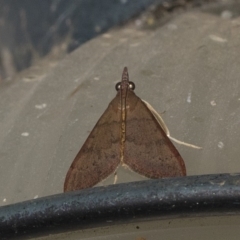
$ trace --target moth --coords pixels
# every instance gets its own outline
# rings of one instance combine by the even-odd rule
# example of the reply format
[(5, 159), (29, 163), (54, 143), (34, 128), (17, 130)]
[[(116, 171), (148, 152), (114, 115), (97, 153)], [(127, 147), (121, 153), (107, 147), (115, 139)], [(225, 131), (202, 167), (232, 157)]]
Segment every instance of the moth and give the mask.
[(139, 98), (134, 92), (135, 84), (129, 80), (128, 69), (125, 67), (122, 74), (122, 81), (116, 84), (117, 95), (116, 95), (98, 121), (70, 166), (65, 179), (64, 188), (64, 192), (73, 191), (91, 187), (95, 185), (106, 178), (115, 171), (120, 164), (128, 167), (132, 170), (148, 178), (156, 179), (160, 178), (171, 177), (186, 176), (186, 169), (184, 161), (179, 153), (166, 134), (158, 119), (156, 117), (156, 113), (151, 110), (147, 103)]

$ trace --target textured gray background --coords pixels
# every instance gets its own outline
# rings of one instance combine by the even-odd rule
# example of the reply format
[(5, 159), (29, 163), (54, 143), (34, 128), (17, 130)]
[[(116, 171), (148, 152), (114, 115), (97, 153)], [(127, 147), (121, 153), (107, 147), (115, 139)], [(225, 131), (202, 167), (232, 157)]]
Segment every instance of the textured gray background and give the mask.
[[(130, 25), (114, 30), (93, 40), (82, 46), (60, 62), (56, 63), (52, 62), (50, 67), (43, 63), (20, 74), (12, 81), (0, 87), (0, 205), (5, 205), (17, 202), (62, 192), (65, 175), (72, 161), (98, 119), (106, 108), (111, 99), (116, 95), (115, 84), (120, 80), (123, 67), (128, 66), (131, 81), (135, 82), (137, 95), (151, 104), (159, 113), (164, 112), (162, 116), (170, 131), (172, 136), (186, 142), (202, 146), (202, 151), (175, 144), (185, 161), (188, 175), (194, 175), (215, 173), (240, 172), (239, 124), (240, 120), (240, 88), (239, 83), (240, 67), (240, 57), (239, 53), (240, 41), (240, 19), (226, 20), (208, 14), (198, 13), (189, 13), (177, 17), (163, 26), (154, 30), (137, 30), (135, 25)], [(135, 174), (119, 169), (118, 182), (143, 179)], [(112, 183), (112, 178), (105, 183)], [(76, 88), (76, 93), (71, 95)]]

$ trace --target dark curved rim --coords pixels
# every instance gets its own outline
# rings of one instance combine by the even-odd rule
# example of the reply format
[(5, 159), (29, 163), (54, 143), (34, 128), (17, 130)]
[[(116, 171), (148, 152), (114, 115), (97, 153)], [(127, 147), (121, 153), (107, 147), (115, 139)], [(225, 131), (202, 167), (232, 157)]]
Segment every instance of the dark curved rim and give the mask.
[(158, 218), (159, 219), (169, 217), (169, 218), (199, 216), (240, 214), (240, 174), (219, 174), (217, 175), (207, 175), (144, 181), (121, 184), (104, 187), (99, 187), (73, 192), (60, 194), (0, 207), (0, 239), (7, 239), (19, 237), (36, 237), (51, 234), (94, 227), (108, 226), (112, 224), (140, 221), (146, 219)]

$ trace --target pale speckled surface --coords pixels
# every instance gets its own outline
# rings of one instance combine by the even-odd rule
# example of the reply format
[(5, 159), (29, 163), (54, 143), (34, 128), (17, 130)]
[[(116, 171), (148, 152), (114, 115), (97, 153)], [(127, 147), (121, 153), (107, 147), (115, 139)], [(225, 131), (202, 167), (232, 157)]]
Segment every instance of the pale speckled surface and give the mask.
[(52, 239), (50, 240), (77, 240), (81, 235), (81, 239), (108, 240), (106, 239), (127, 240), (156, 240), (160, 239), (159, 236), (163, 239), (173, 240), (177, 239), (180, 240), (191, 239), (200, 240), (225, 239), (238, 240), (239, 232), (239, 216), (226, 216), (221, 218), (212, 216), (207, 218), (193, 218), (173, 219), (157, 220), (147, 221), (143, 223), (142, 222), (111, 226), (111, 227), (89, 229), (61, 234), (54, 235), (47, 237), (38, 238), (44, 240)]
[[(0, 205), (4, 205), (62, 192), (65, 175), (72, 161), (91, 130), (115, 94), (115, 83), (120, 80), (123, 67), (128, 66), (130, 78), (136, 85), (136, 94), (149, 102), (159, 113), (166, 111), (162, 116), (171, 131), (171, 135), (183, 141), (202, 146), (204, 150), (196, 150), (175, 144), (185, 161), (188, 175), (230, 172), (240, 172), (239, 124), (240, 120), (240, 89), (239, 85), (240, 65), (240, 56), (238, 50), (240, 46), (240, 20), (223, 20), (217, 17), (200, 13), (190, 13), (180, 16), (160, 28), (150, 31), (137, 31), (133, 25), (114, 30), (87, 43), (50, 69), (41, 69), (36, 73), (30, 70), (20, 74), (15, 81), (0, 88)], [(138, 178), (137, 174), (120, 170), (118, 181), (134, 180)], [(70, 97), (75, 88), (79, 88), (77, 92)]]

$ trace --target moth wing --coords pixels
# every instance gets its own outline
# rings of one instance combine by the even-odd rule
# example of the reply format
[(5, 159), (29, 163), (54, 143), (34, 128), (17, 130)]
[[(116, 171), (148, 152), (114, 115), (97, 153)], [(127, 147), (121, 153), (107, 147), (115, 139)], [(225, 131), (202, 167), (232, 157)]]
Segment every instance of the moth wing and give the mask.
[(149, 178), (158, 178), (169, 177), (186, 176), (186, 169), (184, 161), (175, 147), (166, 135), (152, 113), (138, 96), (137, 97), (133, 91), (129, 91), (127, 101), (126, 136), (124, 152), (124, 163), (126, 164), (134, 171)]
[(118, 94), (111, 102), (108, 107), (98, 121), (80, 150), (71, 165), (66, 176), (64, 186), (64, 192), (78, 190), (91, 187), (95, 185), (102, 180), (106, 178), (111, 174), (112, 174), (119, 164), (120, 162), (120, 128), (119, 126), (120, 112), (118, 108), (119, 96)]

